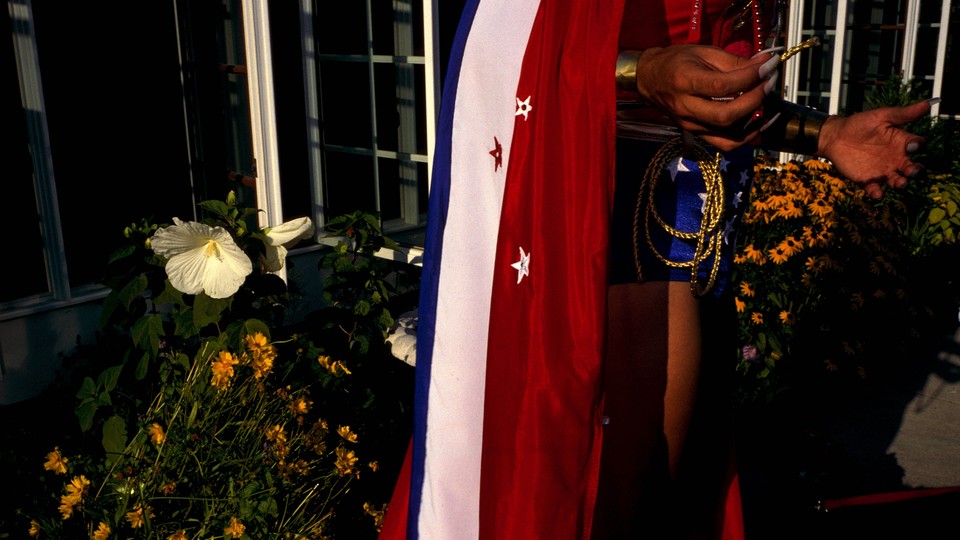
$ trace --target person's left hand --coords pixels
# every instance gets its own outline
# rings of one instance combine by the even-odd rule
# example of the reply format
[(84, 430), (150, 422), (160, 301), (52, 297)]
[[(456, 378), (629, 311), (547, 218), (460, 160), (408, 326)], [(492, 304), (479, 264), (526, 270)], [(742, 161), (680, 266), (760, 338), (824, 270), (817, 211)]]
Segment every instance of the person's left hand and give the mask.
[(899, 189), (923, 170), (923, 166), (910, 160), (908, 154), (916, 150), (925, 142), (923, 138), (899, 128), (929, 113), (931, 104), (926, 100), (903, 107), (887, 107), (856, 113), (850, 116), (829, 116), (821, 128), (818, 145), (818, 155), (831, 161), (842, 175), (857, 184), (862, 186), (867, 196), (876, 199), (883, 197), (884, 185)]

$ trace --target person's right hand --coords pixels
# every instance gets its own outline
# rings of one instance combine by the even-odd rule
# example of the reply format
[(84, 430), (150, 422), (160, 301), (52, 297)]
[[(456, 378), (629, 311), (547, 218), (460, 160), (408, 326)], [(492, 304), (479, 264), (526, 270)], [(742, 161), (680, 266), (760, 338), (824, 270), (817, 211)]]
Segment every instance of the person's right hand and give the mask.
[(671, 118), (681, 128), (724, 151), (731, 150), (755, 138), (761, 126), (751, 120), (766, 96), (775, 86), (779, 54), (762, 53), (750, 58), (741, 57), (712, 46), (683, 44), (647, 49), (640, 55), (637, 67), (637, 87), (642, 97)]

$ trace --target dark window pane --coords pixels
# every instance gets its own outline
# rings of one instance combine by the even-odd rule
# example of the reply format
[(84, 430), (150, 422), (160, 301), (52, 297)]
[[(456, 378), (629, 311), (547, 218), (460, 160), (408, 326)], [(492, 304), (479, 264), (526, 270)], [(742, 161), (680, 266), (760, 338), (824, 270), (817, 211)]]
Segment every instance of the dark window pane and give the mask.
[(371, 212), (376, 210), (373, 176), (373, 157), (335, 152), (325, 152), (324, 174), (326, 191), (326, 214), (328, 218), (359, 210)]
[(338, 145), (371, 148), (371, 137), (369, 79), (366, 63), (337, 62), (320, 62), (320, 71), (322, 122), (325, 143)]
[[(367, 41), (365, 3), (357, 0), (337, 1), (324, 1), (314, 3), (321, 11), (314, 17), (315, 23), (315, 38), (317, 42), (317, 51), (321, 54), (346, 54), (363, 55), (367, 54)], [(390, 2), (375, 0), (373, 4), (384, 4), (389, 6)]]
[(418, 0), (399, 0), (395, 2), (372, 1), (371, 5), (373, 12), (372, 22), (373, 30), (373, 48), (374, 54), (395, 56), (404, 55), (424, 56), (424, 51), (422, 2)]

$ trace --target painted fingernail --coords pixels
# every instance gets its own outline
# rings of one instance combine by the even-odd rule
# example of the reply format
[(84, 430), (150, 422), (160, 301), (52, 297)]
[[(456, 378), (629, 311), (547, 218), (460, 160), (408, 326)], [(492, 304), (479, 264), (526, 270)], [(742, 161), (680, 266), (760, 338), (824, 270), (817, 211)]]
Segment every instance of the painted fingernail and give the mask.
[[(898, 188), (902, 188), (907, 185), (907, 182), (906, 178), (898, 178), (895, 182), (895, 187)], [(913, 173), (914, 172), (909, 173), (912, 175)]]
[(907, 144), (906, 148), (906, 152), (908, 153), (912, 153), (918, 150), (919, 148), (919, 143), (915, 142), (911, 142)]
[(779, 55), (772, 57), (759, 67), (759, 75), (761, 79), (768, 79), (772, 73), (776, 73), (776, 69), (782, 61)]
[(768, 79), (764, 85), (764, 94), (769, 95), (774, 89), (776, 85), (778, 78), (778, 72), (774, 72), (772, 76)]
[(784, 50), (785, 47), (781, 46), (772, 47), (762, 50), (755, 54), (752, 58), (756, 58), (761, 56), (765, 54), (771, 54), (778, 53)]
[(938, 97), (933, 97), (935, 98), (930, 98), (926, 100), (930, 106), (932, 106), (940, 103), (942, 98)]
[(781, 113), (779, 112), (776, 114), (760, 128), (760, 132), (764, 131), (768, 128), (780, 117)]

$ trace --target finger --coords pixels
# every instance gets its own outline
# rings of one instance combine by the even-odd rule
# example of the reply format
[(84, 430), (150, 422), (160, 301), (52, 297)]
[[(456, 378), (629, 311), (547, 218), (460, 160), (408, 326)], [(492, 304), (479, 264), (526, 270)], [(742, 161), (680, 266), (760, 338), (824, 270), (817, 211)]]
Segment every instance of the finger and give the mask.
[(780, 62), (780, 56), (763, 57), (763, 55), (748, 59), (727, 53), (721, 50), (712, 50), (710, 54), (704, 54), (704, 60), (710, 64), (711, 69), (701, 71), (689, 79), (691, 93), (706, 98), (729, 97), (760, 87), (776, 73), (776, 68)]
[(883, 190), (879, 183), (875, 182), (871, 182), (864, 185), (864, 191), (867, 197), (874, 199), (879, 199), (883, 197)]

